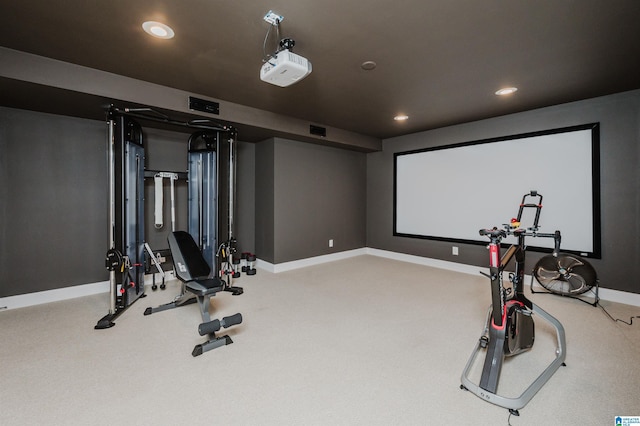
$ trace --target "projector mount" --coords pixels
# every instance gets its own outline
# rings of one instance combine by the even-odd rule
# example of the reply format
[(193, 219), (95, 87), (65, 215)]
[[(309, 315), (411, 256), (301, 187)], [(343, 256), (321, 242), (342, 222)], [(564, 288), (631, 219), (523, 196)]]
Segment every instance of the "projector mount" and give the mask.
[(287, 50), (292, 51), (294, 46), (295, 46), (295, 40), (289, 38), (285, 38), (281, 40), (280, 39), (279, 46), (280, 47), (279, 51), (283, 50)]
[[(286, 49), (291, 51), (295, 44), (295, 40), (288, 38), (284, 38), (280, 39), (280, 24), (284, 18), (282, 15), (279, 15), (270, 10), (264, 17), (263, 19), (270, 24), (263, 43), (263, 63), (267, 62), (276, 57), (279, 52)], [(279, 41), (277, 46), (273, 54), (267, 54), (267, 44), (273, 27), (276, 27), (276, 36)]]
[[(262, 81), (282, 87), (285, 87), (295, 83), (304, 78), (311, 73), (312, 67), (310, 62), (305, 58), (292, 52), (295, 42), (292, 38), (280, 38), (280, 24), (284, 18), (270, 10), (263, 18), (266, 22), (270, 24), (263, 42), (263, 64), (260, 71), (260, 77)], [(276, 27), (276, 35), (278, 42), (274, 53), (267, 53), (267, 44), (271, 35), (272, 27)]]

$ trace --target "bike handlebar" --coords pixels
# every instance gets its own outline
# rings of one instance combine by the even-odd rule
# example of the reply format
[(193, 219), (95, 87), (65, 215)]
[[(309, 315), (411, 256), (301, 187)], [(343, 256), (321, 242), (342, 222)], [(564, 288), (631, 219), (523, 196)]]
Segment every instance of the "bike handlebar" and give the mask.
[(535, 231), (530, 231), (528, 232), (520, 228), (514, 230), (506, 229), (499, 229), (495, 227), (491, 229), (479, 229), (479, 235), (484, 236), (488, 236), (492, 241), (500, 242), (500, 240), (508, 235), (526, 236), (539, 237), (554, 238), (554, 247), (553, 254), (556, 255), (559, 253), (561, 240), (561, 234), (559, 230), (556, 230), (555, 233), (539, 233)]
[[(537, 233), (540, 213), (542, 206), (542, 195), (535, 190), (531, 190), (529, 193), (524, 195), (521, 202), (517, 217), (511, 220), (517, 222), (516, 228), (505, 223), (503, 230), (496, 227), (490, 229), (480, 229), (478, 233), (482, 236), (488, 236), (492, 243), (500, 243), (501, 239), (509, 235), (513, 235), (519, 238), (519, 244), (524, 244), (520, 237), (532, 236), (533, 237), (545, 237), (554, 238), (554, 248), (553, 255), (557, 256), (559, 252), (561, 238), (560, 231), (556, 230), (554, 234), (546, 233)], [(519, 226), (524, 208), (535, 208), (536, 210), (534, 222), (532, 228), (520, 228)], [(527, 197), (538, 197), (538, 203), (526, 203)]]

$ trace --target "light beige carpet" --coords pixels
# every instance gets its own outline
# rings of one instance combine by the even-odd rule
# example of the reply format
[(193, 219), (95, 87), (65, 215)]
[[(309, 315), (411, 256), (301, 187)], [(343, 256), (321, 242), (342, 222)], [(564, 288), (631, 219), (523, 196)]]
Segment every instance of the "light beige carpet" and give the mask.
[[(0, 424), (7, 425), (507, 425), (508, 412), (459, 389), (460, 375), (481, 332), (490, 300), (488, 279), (370, 256), (361, 257), (275, 274), (260, 270), (255, 277), (244, 276), (235, 282), (245, 288), (245, 294), (235, 298), (226, 292), (212, 299), (216, 317), (242, 312), (244, 323), (226, 330), (235, 343), (192, 358), (192, 346), (205, 340), (196, 333), (201, 318), (196, 304), (143, 317), (144, 308), (168, 302), (179, 292), (179, 284), (171, 281), (166, 291), (147, 291), (148, 297), (139, 300), (117, 319), (115, 328), (94, 331), (95, 322), (108, 312), (107, 294), (0, 312)], [(533, 294), (532, 300), (563, 323), (567, 337), (567, 366), (560, 369), (521, 412), (510, 420), (512, 425), (613, 425), (616, 415), (640, 415), (638, 392), (640, 385), (640, 323), (629, 326), (611, 321), (601, 310), (565, 297)], [(500, 390), (515, 392), (554, 356), (553, 330), (536, 320), (536, 343), (532, 351), (513, 358), (504, 366)], [(638, 314), (638, 308), (603, 302), (615, 317), (624, 318)]]

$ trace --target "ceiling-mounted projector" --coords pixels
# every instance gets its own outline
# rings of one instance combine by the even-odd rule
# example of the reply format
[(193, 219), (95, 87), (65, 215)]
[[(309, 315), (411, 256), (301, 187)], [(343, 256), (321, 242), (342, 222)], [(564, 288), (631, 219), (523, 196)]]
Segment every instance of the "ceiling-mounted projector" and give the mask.
[(260, 73), (260, 77), (262, 81), (282, 87), (286, 87), (291, 85), (302, 79), (311, 73), (312, 69), (311, 63), (305, 58), (292, 52), (288, 48), (278, 52), (262, 65)]

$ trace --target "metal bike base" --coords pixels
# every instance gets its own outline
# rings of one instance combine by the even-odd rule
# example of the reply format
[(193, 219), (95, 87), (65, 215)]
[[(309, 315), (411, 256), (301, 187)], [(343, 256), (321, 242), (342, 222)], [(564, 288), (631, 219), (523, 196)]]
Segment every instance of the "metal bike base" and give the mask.
[[(536, 379), (525, 390), (520, 396), (512, 398), (493, 393), (481, 388), (478, 384), (472, 382), (469, 378), (469, 373), (476, 360), (478, 353), (482, 351), (481, 340), (479, 339), (466, 365), (461, 377), (461, 388), (474, 394), (485, 401), (516, 412), (525, 406), (546, 383), (551, 377), (564, 363), (566, 356), (566, 342), (564, 329), (561, 323), (555, 318), (538, 306), (533, 303), (532, 312), (543, 318), (555, 328), (557, 337), (557, 342), (556, 357)], [(486, 330), (488, 330), (490, 318), (489, 316)]]

